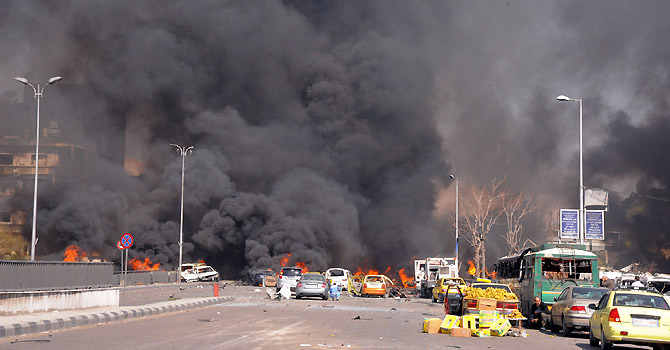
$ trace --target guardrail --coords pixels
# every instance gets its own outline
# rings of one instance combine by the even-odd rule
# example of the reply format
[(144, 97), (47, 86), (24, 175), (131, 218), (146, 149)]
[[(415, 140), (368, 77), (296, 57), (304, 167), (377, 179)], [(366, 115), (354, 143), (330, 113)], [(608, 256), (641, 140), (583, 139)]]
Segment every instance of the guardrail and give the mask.
[(43, 291), (54, 290), (67, 290), (101, 288), (117, 285), (113, 275), (113, 262), (74, 262), (52, 261), (18, 261), (0, 260), (0, 291), (30, 291), (39, 290)]
[[(126, 285), (143, 284), (166, 283), (177, 282), (177, 271), (137, 271), (132, 270), (127, 272), (126, 279)], [(116, 285), (121, 285), (123, 281), (123, 274), (119, 271), (114, 271), (114, 281)]]

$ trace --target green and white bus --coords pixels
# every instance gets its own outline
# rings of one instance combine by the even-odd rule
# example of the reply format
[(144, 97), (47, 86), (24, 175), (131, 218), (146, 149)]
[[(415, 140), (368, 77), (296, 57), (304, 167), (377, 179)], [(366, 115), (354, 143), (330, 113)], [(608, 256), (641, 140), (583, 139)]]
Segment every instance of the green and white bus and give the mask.
[(500, 258), (495, 266), (496, 276), (500, 283), (508, 284), (519, 298), (521, 311), (524, 315), (528, 316), (535, 296), (538, 296), (551, 308), (559, 294), (568, 286), (599, 286), (599, 278), (597, 256), (586, 250), (585, 245), (569, 244), (555, 244), (547, 243), (541, 245), (525, 249), (521, 254)]

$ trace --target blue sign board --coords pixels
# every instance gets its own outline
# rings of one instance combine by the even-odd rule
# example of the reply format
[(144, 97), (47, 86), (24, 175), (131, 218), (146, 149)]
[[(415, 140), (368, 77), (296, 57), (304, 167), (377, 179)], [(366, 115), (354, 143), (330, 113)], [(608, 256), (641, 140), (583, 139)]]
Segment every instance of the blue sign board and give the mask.
[(560, 239), (579, 239), (579, 210), (575, 209), (560, 209)]
[(593, 239), (604, 240), (604, 211), (586, 211), (585, 216), (585, 239)]

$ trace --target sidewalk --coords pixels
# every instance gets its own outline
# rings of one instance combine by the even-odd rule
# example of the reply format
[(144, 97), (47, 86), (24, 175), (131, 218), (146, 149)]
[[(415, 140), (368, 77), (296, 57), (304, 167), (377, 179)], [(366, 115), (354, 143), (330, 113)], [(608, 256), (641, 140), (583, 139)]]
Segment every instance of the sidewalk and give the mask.
[(7, 316), (0, 317), (0, 338), (32, 333), (38, 333), (55, 330), (72, 328), (89, 325), (94, 325), (123, 320), (199, 308), (232, 301), (232, 297), (204, 297), (199, 298), (193, 298), (173, 300), (142, 305), (96, 308), (32, 314), (27, 315)]

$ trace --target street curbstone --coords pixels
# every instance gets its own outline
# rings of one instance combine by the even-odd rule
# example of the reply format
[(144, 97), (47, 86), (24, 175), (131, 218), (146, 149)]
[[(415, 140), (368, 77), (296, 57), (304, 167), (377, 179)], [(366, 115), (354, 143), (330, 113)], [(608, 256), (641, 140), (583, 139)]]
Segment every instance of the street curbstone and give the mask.
[(55, 317), (36, 321), (32, 321), (21, 323), (14, 323), (7, 325), (0, 325), (0, 338), (26, 334), (46, 332), (83, 326), (87, 326), (118, 321), (122, 320), (139, 318), (175, 312), (191, 310), (227, 302), (232, 301), (233, 297), (214, 297), (206, 300), (192, 301), (187, 301), (175, 304), (155, 306), (124, 307), (116, 311), (110, 311), (67, 317)]

